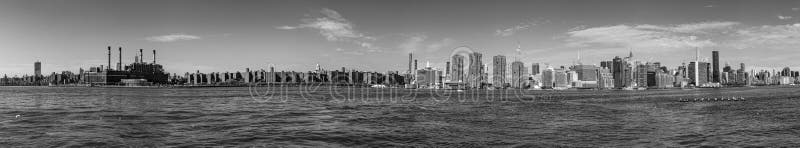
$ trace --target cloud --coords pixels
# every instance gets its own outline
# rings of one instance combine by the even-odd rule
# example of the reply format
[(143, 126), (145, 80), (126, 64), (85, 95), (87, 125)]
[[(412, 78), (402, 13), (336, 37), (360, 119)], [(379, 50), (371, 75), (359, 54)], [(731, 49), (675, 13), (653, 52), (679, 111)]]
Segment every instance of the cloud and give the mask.
[(146, 40), (154, 42), (173, 42), (177, 41), (194, 40), (201, 39), (201, 37), (192, 35), (182, 34), (172, 34), (168, 35), (156, 36), (147, 37)]
[(712, 8), (716, 6), (713, 5), (707, 5), (703, 7), (707, 8)]
[(800, 44), (799, 39), (800, 41), (800, 23), (795, 24), (779, 25), (767, 25), (742, 29), (736, 32), (736, 38), (737, 42), (732, 43), (734, 47), (740, 48), (752, 48), (775, 49), (780, 49), (795, 50)]
[(435, 42), (428, 45), (427, 44), (427, 48), (428, 52), (434, 52), (444, 48), (452, 46), (455, 42), (455, 40), (450, 38), (445, 38), (440, 41)]
[(412, 35), (397, 47), (406, 52), (415, 52), (419, 49), (421, 44), (427, 39), (427, 36), (423, 34), (414, 34), (416, 35)]
[(792, 11), (800, 11), (800, 8), (791, 8)]
[(542, 21), (538, 20), (535, 19), (528, 22), (522, 23), (519, 24), (514, 26), (502, 29), (499, 29), (495, 30), (495, 36), (499, 36), (503, 37), (510, 36), (520, 31), (527, 30), (532, 27), (543, 23), (548, 23), (551, 21), (547, 20)]
[(275, 28), (278, 29), (285, 30), (308, 29), (318, 30), (320, 35), (324, 36), (329, 41), (336, 41), (352, 43), (367, 50), (371, 50), (376, 51), (380, 49), (380, 47), (376, 46), (372, 43), (376, 38), (364, 34), (356, 30), (354, 24), (335, 11), (324, 7), (320, 12), (321, 16), (314, 18), (307, 18), (300, 20), (304, 23), (294, 26), (280, 26)]
[(704, 22), (700, 23), (682, 24), (677, 25), (667, 26), (663, 26), (644, 24), (635, 26), (636, 29), (652, 30), (661, 31), (673, 32), (682, 33), (707, 33), (706, 31), (728, 28), (741, 23), (737, 22)]
[(699, 23), (672, 25), (652, 25), (648, 24), (636, 25), (620, 25), (579, 29), (567, 32), (567, 46), (580, 48), (584, 47), (609, 48), (632, 48), (637, 49), (660, 50), (664, 51), (667, 50), (714, 46), (717, 44), (709, 39), (701, 39), (701, 36), (724, 28), (728, 28), (739, 23), (735, 22), (705, 22)]
[(411, 34), (413, 35), (408, 35), (407, 39), (397, 47), (405, 52), (418, 52), (421, 50), (428, 52), (434, 52), (444, 48), (452, 46), (455, 42), (455, 40), (450, 38), (444, 38), (440, 40), (436, 41), (428, 41), (428, 36), (424, 34)]
[(781, 20), (787, 20), (792, 18), (792, 16), (788, 16), (778, 15), (777, 18)]
[(519, 25), (504, 29), (499, 29), (495, 31), (495, 35), (504, 37), (506, 36), (510, 36), (514, 34), (519, 31), (524, 30), (525, 30), (531, 27), (531, 25), (529, 24), (522, 24), (524, 25)]

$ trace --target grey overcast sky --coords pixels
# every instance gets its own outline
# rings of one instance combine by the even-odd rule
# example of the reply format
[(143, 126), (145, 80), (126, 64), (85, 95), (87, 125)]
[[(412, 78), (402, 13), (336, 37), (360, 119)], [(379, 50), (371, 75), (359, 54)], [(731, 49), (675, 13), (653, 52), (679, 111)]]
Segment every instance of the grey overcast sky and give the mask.
[[(146, 49), (145, 60), (151, 61), (150, 49), (158, 49), (158, 61), (171, 73), (223, 71), (241, 71), (248, 67), (252, 69), (266, 69), (271, 65), (280, 70), (309, 71), (319, 64), (328, 69), (344, 67), (375, 71), (405, 71), (408, 53), (413, 52), (422, 65), (429, 61), (432, 65), (441, 67), (455, 47), (468, 46), (484, 54), (484, 63), (490, 63), (493, 55), (507, 55), (509, 60), (519, 59), (527, 63), (548, 63), (555, 66), (568, 65), (576, 61), (580, 49), (583, 63), (593, 64), (619, 56), (626, 56), (630, 50), (641, 61), (658, 61), (673, 68), (693, 56), (695, 48), (699, 48), (706, 58), (713, 49), (721, 51), (721, 61), (737, 65), (742, 62), (759, 67), (797, 66), (800, 53), (800, 1), (740, 0), (579, 0), (518, 0), (481, 1), (461, 0), (348, 0), (314, 1), (280, 0), (266, 1), (232, 0), (228, 1), (210, 0), (2, 0), (0, 4), (0, 74), (21, 75), (33, 73), (33, 61), (42, 60), (44, 73), (67, 70), (71, 71), (106, 64), (106, 46), (123, 47), (123, 63), (131, 63), (137, 49)], [(522, 48), (517, 56), (517, 42)], [(111, 59), (118, 59), (115, 51)]]

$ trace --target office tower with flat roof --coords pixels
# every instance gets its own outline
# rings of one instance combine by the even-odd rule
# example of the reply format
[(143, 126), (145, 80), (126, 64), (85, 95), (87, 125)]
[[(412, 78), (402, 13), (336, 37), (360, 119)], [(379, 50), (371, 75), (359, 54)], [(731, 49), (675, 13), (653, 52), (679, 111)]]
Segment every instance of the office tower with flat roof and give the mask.
[(468, 86), (472, 88), (477, 88), (481, 87), (481, 82), (483, 81), (481, 78), (483, 73), (483, 68), (480, 68), (483, 66), (482, 59), (482, 54), (477, 52), (474, 52), (469, 55), (470, 62), (469, 60), (468, 79)]
[(746, 71), (745, 67), (745, 63), (740, 63), (740, 71), (746, 72), (744, 71)]
[(452, 82), (464, 82), (464, 63), (465, 57), (461, 55), (454, 55), (452, 56), (451, 65), (451, 74), (450, 72)]
[(408, 60), (408, 68), (407, 73), (409, 74), (413, 72), (412, 70), (413, 54), (411, 53), (409, 53)]
[(690, 77), (691, 81), (690, 84), (694, 84), (696, 86), (700, 86), (705, 84), (709, 82), (710, 78), (710, 63), (702, 62), (694, 63), (696, 62), (690, 62), (688, 69), (688, 74), (696, 77)]
[(445, 68), (446, 66), (444, 73), (444, 77), (449, 77), (450, 73), (451, 73), (450, 71), (451, 65), (450, 61), (446, 61)]
[(541, 72), (540, 68), (540, 64), (538, 63), (533, 63), (531, 69), (532, 69), (531, 74), (532, 75), (536, 75), (540, 73)]
[(41, 70), (41, 63), (40, 61), (36, 61), (34, 64), (34, 76), (38, 78), (38, 77), (42, 77)]
[(619, 88), (625, 87), (629, 84), (627, 80), (629, 79), (630, 75), (629, 75), (625, 73), (631, 71), (627, 69), (628, 65), (627, 61), (626, 61), (621, 58), (617, 56), (613, 60), (612, 71), (614, 82), (614, 87)]
[(576, 65), (574, 68), (574, 69), (577, 73), (577, 79), (581, 81), (597, 81), (597, 70), (598, 68), (594, 65)]
[(720, 73), (719, 68), (720, 70), (719, 63), (719, 51), (712, 51), (712, 82), (716, 83), (720, 82)]
[(567, 72), (566, 70), (562, 68), (563, 69), (556, 69), (554, 73), (554, 77), (553, 88), (556, 89), (564, 89), (568, 88), (569, 83)]
[(496, 88), (502, 88), (505, 83), (506, 75), (506, 66), (507, 68), (506, 61), (506, 57), (502, 55), (498, 55), (493, 57), (493, 63), (492, 82), (492, 86)]
[(512, 76), (511, 87), (514, 88), (521, 88), (523, 87), (523, 83), (525, 79), (524, 73), (525, 73), (524, 63), (520, 61), (515, 61), (511, 63), (512, 71)]
[(555, 75), (555, 72), (553, 68), (548, 66), (542, 73), (542, 86), (540, 86), (544, 89), (553, 88), (555, 79), (554, 80)]

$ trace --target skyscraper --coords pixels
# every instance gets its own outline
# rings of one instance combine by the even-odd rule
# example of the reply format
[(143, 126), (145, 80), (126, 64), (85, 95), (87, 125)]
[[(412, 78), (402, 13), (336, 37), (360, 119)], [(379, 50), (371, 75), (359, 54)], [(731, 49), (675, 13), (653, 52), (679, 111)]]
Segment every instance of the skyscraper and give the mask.
[(542, 88), (553, 88), (555, 79), (555, 72), (553, 68), (548, 66), (543, 72), (542, 75)]
[(532, 65), (532, 69), (531, 67), (532, 71), (531, 74), (534, 75), (536, 75), (540, 73), (540, 67), (539, 63), (533, 63)]
[(745, 72), (746, 71), (745, 67), (745, 63), (740, 63), (740, 71)]
[(576, 71), (578, 76), (577, 77), (578, 80), (583, 81), (597, 81), (597, 70), (598, 68), (594, 65), (577, 65), (574, 67), (574, 71)]
[(613, 61), (602, 61), (600, 67), (601, 68), (605, 68), (609, 70), (610, 71), (614, 69), (613, 66)]
[(456, 82), (464, 82), (464, 61), (465, 57), (461, 55), (454, 55), (452, 56), (451, 67), (451, 81)]
[(418, 61), (416, 60), (414, 60), (413, 66), (414, 64), (413, 69), (413, 71), (415, 71), (419, 69), (418, 66)]
[(694, 63), (696, 62), (690, 62), (689, 66), (688, 71), (689, 74), (696, 77), (690, 77), (691, 81), (691, 84), (693, 84), (696, 86), (700, 86), (709, 82), (710, 78), (711, 78), (710, 73), (710, 63), (702, 62)]
[(36, 61), (34, 64), (34, 76), (37, 78), (42, 77), (41, 68), (41, 63), (40, 61)]
[(408, 62), (408, 69), (407, 73), (410, 73), (408, 74), (412, 73), (412, 66), (413, 58), (412, 53), (409, 53)]
[(621, 58), (617, 56), (613, 60), (612, 73), (614, 81), (614, 87), (619, 88), (626, 87), (628, 83), (627, 82), (626, 80), (628, 79), (629, 75), (626, 74), (627, 68), (628, 67), (626, 61), (625, 61)]
[(525, 79), (525, 72), (524, 63), (520, 61), (515, 61), (511, 63), (512, 71), (512, 78), (511, 87), (516, 88), (521, 88), (523, 87), (523, 83)]
[(446, 61), (446, 68), (444, 74), (445, 72), (444, 76), (447, 77), (449, 78), (447, 79), (449, 79), (451, 71), (450, 70), (451, 65), (450, 61)]
[(717, 83), (721, 82), (720, 81), (719, 60), (719, 51), (712, 51), (712, 82)]
[(493, 62), (492, 83), (493, 87), (500, 88), (502, 88), (505, 83), (506, 69), (506, 57), (502, 55), (498, 55), (493, 57)]
[(482, 61), (482, 54), (477, 52), (474, 52), (469, 55), (470, 57), (468, 73), (468, 86), (472, 87), (473, 88), (479, 88), (481, 85), (482, 80), (480, 76), (484, 73), (482, 68), (481, 68), (483, 64)]

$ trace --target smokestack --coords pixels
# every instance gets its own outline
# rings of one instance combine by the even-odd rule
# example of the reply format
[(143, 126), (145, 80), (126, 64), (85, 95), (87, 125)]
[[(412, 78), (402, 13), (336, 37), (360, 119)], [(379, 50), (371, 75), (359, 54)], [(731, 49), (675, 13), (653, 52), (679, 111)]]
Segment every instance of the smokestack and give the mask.
[(143, 49), (140, 49), (140, 59), (139, 57), (140, 61), (138, 62), (143, 63), (144, 63), (143, 60), (144, 59), (143, 56)]
[(156, 64), (156, 50), (153, 50), (153, 64)]
[(119, 48), (119, 61), (117, 69), (120, 70), (122, 70), (122, 65), (121, 61), (122, 57), (121, 59), (122, 55), (122, 51), (121, 53), (122, 48), (120, 46)]
[(111, 48), (112, 47), (108, 46), (108, 64), (106, 68), (107, 71), (111, 69), (111, 64), (110, 66), (111, 60)]

